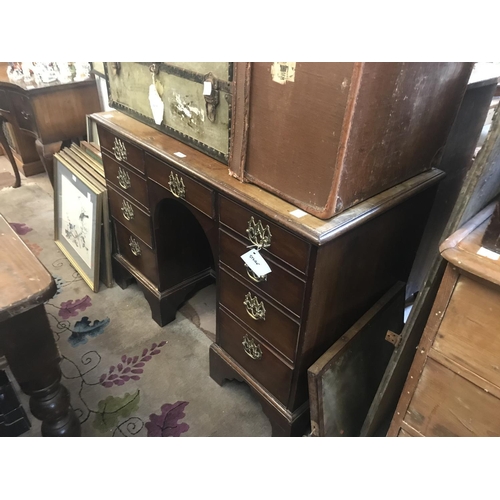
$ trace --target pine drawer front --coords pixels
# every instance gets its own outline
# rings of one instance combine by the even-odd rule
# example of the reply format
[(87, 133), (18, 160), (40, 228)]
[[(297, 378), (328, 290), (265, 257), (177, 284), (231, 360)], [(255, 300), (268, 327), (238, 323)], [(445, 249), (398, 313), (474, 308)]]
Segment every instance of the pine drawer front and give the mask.
[(102, 156), (106, 179), (107, 181), (111, 182), (114, 186), (120, 188), (117, 190), (125, 193), (135, 201), (139, 203), (148, 210), (148, 197), (147, 184), (146, 180), (136, 174), (133, 170), (122, 165), (117, 162), (105, 153), (103, 153)]
[(117, 136), (106, 129), (99, 127), (99, 138), (101, 147), (112, 157), (121, 164), (138, 170), (142, 173), (145, 173), (144, 152), (140, 149), (134, 146), (127, 141)]
[(219, 200), (220, 219), (221, 223), (233, 230), (251, 244), (256, 244), (263, 248), (263, 255), (268, 252), (304, 274), (307, 272), (307, 266), (310, 248), (309, 244), (293, 235), (255, 212), (250, 211), (220, 195)]
[(146, 213), (137, 205), (116, 190), (110, 185), (108, 185), (108, 198), (112, 217), (119, 222), (136, 235), (151, 248), (153, 248), (153, 238), (151, 232), (151, 217)]
[(267, 347), (232, 318), (221, 308), (219, 308), (219, 345), (244, 369), (281, 402), (286, 406), (288, 398), (293, 370), (277, 358)]
[(265, 260), (271, 268), (271, 272), (263, 278), (258, 276), (254, 273), (250, 269), (240, 257), (249, 250), (243, 243), (227, 233), (226, 231), (220, 229), (219, 251), (220, 261), (237, 273), (244, 282), (249, 284), (271, 297), (290, 311), (299, 316), (301, 313), (305, 286), (304, 282), (283, 268), (270, 256), (266, 256)]
[(158, 274), (155, 253), (138, 237), (132, 233), (118, 222), (115, 222), (114, 225), (116, 232), (118, 244), (118, 251), (129, 263), (133, 267), (137, 269), (141, 273), (156, 286), (158, 286)]
[(295, 358), (299, 325), (275, 307), (252, 288), (243, 284), (231, 276), (221, 267), (219, 273), (220, 289), (219, 302), (236, 316), (243, 323), (290, 361), (293, 362)]
[(146, 161), (148, 177), (159, 184), (172, 193), (174, 197), (179, 198), (211, 218), (215, 217), (214, 200), (214, 192), (172, 166), (149, 155), (146, 155)]

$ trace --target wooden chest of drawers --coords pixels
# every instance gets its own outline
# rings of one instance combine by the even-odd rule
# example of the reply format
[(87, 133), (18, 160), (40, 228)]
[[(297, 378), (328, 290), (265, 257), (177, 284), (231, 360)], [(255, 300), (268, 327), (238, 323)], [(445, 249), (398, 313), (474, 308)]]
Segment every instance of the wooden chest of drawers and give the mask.
[[(93, 115), (104, 141), (103, 158), (106, 175), (110, 183), (110, 202), (118, 243), (118, 253), (114, 256), (116, 281), (124, 288), (135, 277), (151, 307), (153, 319), (162, 326), (174, 319), (178, 307), (195, 291), (217, 280), (217, 321), (216, 342), (210, 347), (210, 376), (221, 385), (226, 378), (246, 381), (260, 399), (273, 427), (273, 435), (299, 435), (305, 431), (309, 420), (306, 369), (397, 281), (406, 281), (441, 172), (432, 170), (415, 177), (327, 221), (296, 212), (296, 207), (254, 185), (240, 183), (228, 175), (227, 166), (117, 111)], [(259, 247), (271, 270), (264, 280), (246, 268), (241, 256), (251, 246)], [(115, 159), (115, 140), (120, 142), (118, 156), (133, 147), (135, 161)]]
[(500, 375), (499, 368), (500, 346), (500, 265), (499, 254), (484, 249), (482, 240), (496, 203), (492, 203), (444, 241), (440, 247), (441, 254), (448, 262), (439, 290), (405, 384), (388, 433), (392, 437), (489, 437), (500, 436)]

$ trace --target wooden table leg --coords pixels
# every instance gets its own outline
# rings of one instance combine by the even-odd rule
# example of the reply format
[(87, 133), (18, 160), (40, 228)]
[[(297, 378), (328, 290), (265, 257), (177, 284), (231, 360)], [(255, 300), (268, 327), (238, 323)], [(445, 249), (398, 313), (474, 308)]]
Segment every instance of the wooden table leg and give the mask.
[(13, 186), (15, 188), (20, 187), (21, 181), (19, 171), (13, 155), (4, 132), (3, 128), (3, 124), (7, 120), (0, 118), (0, 142), (5, 152), (8, 157), (13, 169), (15, 177), (15, 182)]
[(61, 141), (48, 144), (43, 144), (37, 139), (35, 143), (37, 151), (40, 157), (40, 159), (47, 173), (52, 186), (54, 185), (53, 162), (53, 155), (61, 149), (62, 143)]
[(66, 436), (80, 436), (81, 432), (79, 420), (70, 405), (70, 397), (68, 391), (61, 383), (60, 357), (43, 304), (38, 306), (6, 320), (0, 324), (0, 349), (5, 356), (12, 372), (23, 392), (30, 396), (30, 409), (34, 417), (42, 421), (42, 435), (51, 437)]

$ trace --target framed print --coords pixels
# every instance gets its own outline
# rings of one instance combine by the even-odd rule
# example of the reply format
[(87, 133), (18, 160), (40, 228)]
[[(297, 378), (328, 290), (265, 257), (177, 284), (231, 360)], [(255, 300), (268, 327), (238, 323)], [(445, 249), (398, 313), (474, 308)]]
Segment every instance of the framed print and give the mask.
[(75, 169), (80, 172), (82, 176), (86, 178), (89, 183), (93, 183), (96, 188), (102, 190), (102, 228), (101, 243), (100, 266), (100, 280), (109, 288), (114, 285), (114, 281), (112, 271), (112, 231), (109, 210), (107, 191), (105, 184), (105, 179), (99, 175), (91, 164), (93, 160), (80, 151), (80, 155), (76, 155), (78, 146), (72, 144), (72, 147), (61, 150), (59, 154)]
[(92, 73), (99, 76), (103, 78), (105, 78), (105, 74), (104, 63), (102, 62), (90, 62), (91, 68)]
[(54, 239), (56, 244), (92, 290), (96, 292), (99, 288), (100, 252), (103, 203), (103, 190), (83, 176), (63, 155), (57, 152), (54, 156), (54, 170), (55, 174), (54, 191)]
[(105, 174), (103, 164), (99, 162), (83, 150), (82, 147), (77, 145), (78, 144), (72, 143), (68, 151), (72, 152), (82, 159), (88, 167), (97, 173), (101, 180), (99, 181), (105, 185)]
[(100, 147), (99, 137), (96, 122), (92, 119), (91, 115), (86, 115), (86, 124), (87, 138), (87, 142), (96, 145)]

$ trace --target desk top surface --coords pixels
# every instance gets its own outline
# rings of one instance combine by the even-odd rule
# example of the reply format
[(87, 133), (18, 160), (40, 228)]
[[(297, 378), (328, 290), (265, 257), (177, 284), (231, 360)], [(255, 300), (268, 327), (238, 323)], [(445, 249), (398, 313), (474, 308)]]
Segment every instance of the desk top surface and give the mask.
[[(299, 208), (252, 184), (241, 182), (228, 174), (228, 166), (169, 136), (118, 111), (108, 111), (91, 115), (95, 121), (109, 128), (127, 140), (159, 158), (188, 173), (194, 178), (224, 194), (228, 195), (262, 213), (290, 230), (315, 244), (321, 245), (343, 234), (359, 224), (388, 210), (404, 200), (436, 183), (445, 174), (435, 169), (420, 174), (359, 204), (328, 220), (323, 220), (308, 214), (297, 217), (292, 214)], [(183, 153), (186, 157), (180, 158), (174, 154), (178, 152)]]
[(29, 249), (12, 228), (2, 215), (0, 215), (0, 321), (10, 318), (43, 303), (54, 295), (56, 291), (55, 283), (51, 275)]

